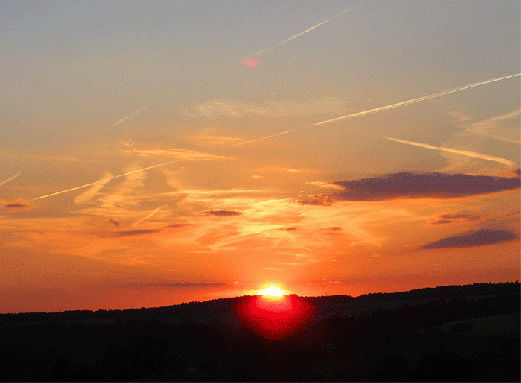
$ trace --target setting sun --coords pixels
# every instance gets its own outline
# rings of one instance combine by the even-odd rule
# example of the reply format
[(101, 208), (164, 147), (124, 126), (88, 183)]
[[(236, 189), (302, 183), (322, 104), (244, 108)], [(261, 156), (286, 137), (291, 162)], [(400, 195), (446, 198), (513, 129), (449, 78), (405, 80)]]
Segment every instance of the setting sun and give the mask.
[(271, 286), (265, 289), (257, 291), (259, 295), (275, 297), (282, 297), (285, 293), (285, 291), (284, 291), (279, 288), (275, 286)]

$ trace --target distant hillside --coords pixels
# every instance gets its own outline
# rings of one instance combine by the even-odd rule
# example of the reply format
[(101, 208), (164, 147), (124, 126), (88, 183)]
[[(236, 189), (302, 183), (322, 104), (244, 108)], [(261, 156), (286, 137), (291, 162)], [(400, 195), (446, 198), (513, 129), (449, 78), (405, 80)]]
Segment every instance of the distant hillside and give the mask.
[[(383, 293), (375, 293), (363, 295), (355, 298), (347, 295), (341, 295), (310, 297), (299, 297), (317, 307), (317, 315), (321, 316), (340, 315), (348, 315), (357, 316), (369, 313), (375, 310), (390, 308), (413, 301), (419, 302), (434, 299), (444, 299), (460, 297), (472, 297), (506, 295), (520, 295), (520, 286), (518, 281), (503, 283), (478, 283), (460, 286), (456, 285), (417, 289), (405, 292)], [(0, 314), (0, 324), (10, 322), (54, 321), (115, 319), (176, 317), (193, 319), (206, 314), (217, 313), (223, 315), (232, 314), (239, 301), (249, 298), (247, 296), (232, 298), (222, 298), (208, 301), (198, 302), (197, 301), (170, 306), (165, 306), (153, 308), (105, 310), (101, 309), (96, 311), (86, 310), (77, 310), (46, 313), (40, 312), (34, 313)]]
[(371, 294), (355, 298), (347, 296), (301, 297), (294, 295), (271, 301), (258, 296), (245, 296), (155, 308), (128, 310), (71, 311), (55, 313), (0, 314), (0, 381), (322, 381), (477, 381), (518, 382), (520, 378), (520, 352), (519, 333), (520, 291), (517, 283), (510, 283), (449, 286), (387, 294)]

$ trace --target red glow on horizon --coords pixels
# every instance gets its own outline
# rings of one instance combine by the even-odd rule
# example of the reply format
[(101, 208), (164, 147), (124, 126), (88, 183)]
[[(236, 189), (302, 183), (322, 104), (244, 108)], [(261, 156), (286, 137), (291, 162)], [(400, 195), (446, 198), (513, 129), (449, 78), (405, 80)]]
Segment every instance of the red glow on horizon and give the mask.
[(248, 326), (264, 338), (274, 340), (282, 339), (287, 337), (298, 330), (306, 321), (310, 319), (314, 310), (312, 306), (301, 298), (295, 295), (270, 296), (270, 295), (249, 296), (238, 308), (239, 316), (245, 321)]

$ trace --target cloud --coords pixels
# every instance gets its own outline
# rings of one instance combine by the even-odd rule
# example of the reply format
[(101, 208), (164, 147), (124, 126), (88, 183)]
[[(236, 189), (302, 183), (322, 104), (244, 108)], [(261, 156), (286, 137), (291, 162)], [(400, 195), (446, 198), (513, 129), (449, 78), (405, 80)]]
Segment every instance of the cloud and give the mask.
[(243, 213), (236, 211), (225, 210), (221, 210), (213, 211), (215, 210), (211, 210), (203, 212), (204, 215), (209, 215), (222, 217), (223, 216), (238, 216), (242, 214)]
[(189, 140), (198, 144), (210, 146), (224, 146), (233, 145), (244, 142), (245, 140), (235, 137), (220, 136), (201, 134), (203, 135), (194, 135), (189, 138)]
[(4, 213), (16, 213), (29, 207), (30, 206), (21, 199), (0, 200), (0, 205), (3, 205), (4, 209), (3, 210)]
[(114, 176), (107, 180), (106, 178), (90, 183), (68, 189), (37, 197), (32, 200), (42, 199), (69, 192), (95, 185), (100, 183), (104, 184), (112, 179), (117, 179), (123, 177), (127, 177), (136, 175), (136, 173), (140, 173), (152, 169), (164, 166), (178, 161), (179, 160), (175, 160), (153, 165), (143, 168), (137, 169), (130, 171)]
[(27, 207), (27, 205), (16, 203), (12, 203), (14, 204), (7, 204), (6, 203), (5, 208), (22, 208)]
[(472, 151), (462, 150), (444, 147), (438, 147), (428, 144), (424, 143), (420, 143), (403, 140), (391, 137), (383, 137), (387, 140), (409, 145), (414, 146), (425, 148), (425, 149), (434, 150), (451, 153), (484, 160), (491, 161), (503, 164), (513, 168), (517, 165), (514, 162), (503, 158), (480, 153)]
[(158, 156), (169, 157), (174, 158), (178, 160), (190, 161), (197, 160), (214, 160), (212, 161), (221, 160), (233, 160), (233, 157), (227, 157), (216, 155), (206, 153), (183, 149), (130, 149), (125, 152), (130, 153), (137, 154), (144, 157), (153, 156)]
[(141, 236), (139, 235), (142, 235), (156, 233), (160, 231), (161, 230), (128, 230), (124, 231), (121, 231), (115, 232), (113, 236), (118, 237)]
[(328, 206), (335, 202), (335, 198), (333, 194), (316, 194), (312, 195), (302, 196), (297, 199), (298, 202), (305, 205), (319, 205)]
[(469, 222), (474, 221), (479, 219), (479, 217), (468, 214), (443, 214), (435, 221), (431, 223), (433, 225), (448, 224), (456, 222)]
[(420, 248), (426, 249), (445, 248), (455, 248), (470, 247), (494, 244), (497, 243), (513, 240), (517, 238), (517, 236), (511, 232), (506, 230), (481, 229), (476, 231), (472, 231), (464, 234), (445, 238), (424, 245)]
[(283, 101), (273, 102), (268, 102), (264, 105), (260, 105), (227, 101), (213, 101), (198, 105), (190, 112), (185, 113), (192, 117), (219, 118), (242, 117), (246, 117), (254, 115), (266, 117), (285, 117), (299, 115), (307, 116), (345, 113), (348, 109), (342, 101), (336, 98), (328, 97), (326, 98), (317, 99), (301, 102), (287, 102)]
[(311, 182), (305, 182), (305, 184), (317, 186), (321, 188), (326, 188), (338, 190), (344, 190), (344, 188), (342, 186), (334, 184), (335, 183), (320, 181), (313, 181)]
[(109, 172), (104, 175), (103, 178), (91, 184), (90, 188), (84, 192), (76, 196), (74, 200), (75, 204), (84, 204), (88, 202), (99, 193), (104, 186), (114, 178), (113, 174)]
[(290, 173), (318, 173), (318, 171), (314, 169), (308, 169), (306, 168), (302, 169), (288, 168), (282, 167), (282, 171), (283, 170)]
[(519, 137), (519, 117), (521, 113), (521, 108), (512, 112), (498, 116), (496, 116), (483, 120), (477, 122), (471, 123), (472, 118), (458, 111), (453, 111), (450, 113), (455, 119), (456, 124), (465, 130), (457, 135), (468, 140), (470, 135), (478, 135), (495, 140), (511, 143), (517, 145), (521, 144)]
[(383, 107), (379, 107), (355, 113), (352, 113), (334, 118), (322, 121), (292, 129), (276, 133), (266, 136), (244, 142), (245, 143), (236, 144), (236, 146), (253, 143), (288, 134), (304, 129), (340, 121), (347, 119), (359, 117), (393, 109), (425, 101), (468, 89), (494, 82), (521, 76), (521, 72), (517, 74), (510, 75), (483, 81), (451, 89), (417, 98), (389, 105)]
[(336, 181), (332, 183), (341, 186), (345, 189), (339, 193), (321, 194), (302, 197), (298, 200), (305, 204), (317, 204), (328, 205), (337, 200), (354, 201), (369, 201), (388, 200), (400, 198), (456, 198), (516, 189), (521, 186), (519, 177), (507, 178), (477, 175), (433, 173), (420, 173), (403, 172), (375, 178), (367, 178), (355, 181)]
[(176, 283), (172, 283), (163, 285), (163, 286), (168, 287), (182, 287), (186, 288), (203, 287), (222, 287), (230, 285), (226, 283), (214, 282), (174, 282)]
[(149, 219), (160, 211), (165, 205), (163, 205), (158, 207), (152, 211), (144, 217), (134, 222), (131, 226), (132, 227), (138, 226), (140, 224)]
[(325, 230), (334, 231), (340, 231), (344, 229), (342, 227), (338, 227), (337, 226), (333, 227), (330, 227)]
[(191, 224), (187, 223), (177, 223), (175, 224), (170, 224), (165, 227), (170, 228), (183, 228), (189, 226), (191, 226)]

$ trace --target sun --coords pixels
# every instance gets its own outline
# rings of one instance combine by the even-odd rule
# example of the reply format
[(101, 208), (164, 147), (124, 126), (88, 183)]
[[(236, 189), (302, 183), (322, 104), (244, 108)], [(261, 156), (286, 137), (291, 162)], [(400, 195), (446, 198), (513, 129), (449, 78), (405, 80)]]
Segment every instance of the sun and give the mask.
[(258, 291), (258, 295), (268, 296), (273, 297), (282, 297), (284, 294), (285, 296), (285, 291), (284, 291), (279, 288), (275, 286), (271, 286), (267, 288), (262, 290), (260, 290)]

